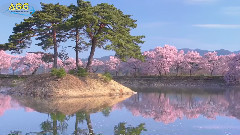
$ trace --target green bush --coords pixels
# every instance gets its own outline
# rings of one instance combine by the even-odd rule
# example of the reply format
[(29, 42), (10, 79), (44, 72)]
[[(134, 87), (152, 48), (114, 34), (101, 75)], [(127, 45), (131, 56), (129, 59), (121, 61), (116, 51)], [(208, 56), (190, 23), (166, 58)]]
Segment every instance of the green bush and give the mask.
[(76, 72), (76, 70), (72, 69), (73, 70), (69, 70), (68, 73), (74, 75)]
[(112, 80), (112, 75), (108, 72), (106, 72), (103, 74), (104, 80), (108, 82)]
[(56, 76), (60, 78), (64, 77), (65, 75), (66, 77), (66, 72), (64, 68), (60, 68), (60, 69), (53, 68), (51, 71), (51, 75)]
[(83, 68), (79, 68), (77, 71), (77, 75), (82, 77), (86, 77), (88, 74), (87, 70)]

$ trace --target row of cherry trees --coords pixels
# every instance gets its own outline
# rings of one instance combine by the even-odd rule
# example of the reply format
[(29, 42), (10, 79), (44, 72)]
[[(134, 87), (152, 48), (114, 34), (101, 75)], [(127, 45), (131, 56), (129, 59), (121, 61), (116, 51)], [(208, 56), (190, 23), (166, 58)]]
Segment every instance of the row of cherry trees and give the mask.
[[(140, 75), (191, 75), (225, 75), (226, 80), (229, 82), (238, 82), (240, 78), (240, 54), (220, 55), (219, 57), (216, 52), (209, 52), (202, 56), (196, 51), (190, 51), (185, 54), (183, 50), (179, 51), (174, 46), (166, 45), (163, 47), (157, 47), (151, 51), (146, 51), (142, 53), (145, 57), (145, 61), (141, 61), (137, 59), (129, 58), (127, 61), (123, 62), (119, 59), (113, 56), (110, 56), (110, 59), (106, 61), (102, 61), (94, 59), (91, 66), (91, 72), (110, 72), (114, 75), (131, 75), (135, 76)], [(10, 73), (15, 74), (16, 70), (20, 74), (33, 74), (41, 68), (43, 72), (48, 72), (52, 66), (53, 62), (44, 59), (44, 54), (38, 53), (28, 53), (24, 56), (16, 56), (8, 54), (4, 51), (0, 51), (0, 73)], [(76, 60), (73, 58), (69, 58), (65, 60), (58, 59), (58, 67), (62, 67), (68, 70), (76, 68)], [(86, 62), (82, 62), (79, 58), (79, 66), (86, 67)]]

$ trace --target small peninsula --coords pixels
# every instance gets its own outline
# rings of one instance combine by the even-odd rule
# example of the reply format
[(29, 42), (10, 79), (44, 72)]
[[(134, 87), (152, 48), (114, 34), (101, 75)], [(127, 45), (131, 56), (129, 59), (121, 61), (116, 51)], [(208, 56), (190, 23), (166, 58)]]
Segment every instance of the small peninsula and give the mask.
[(61, 78), (54, 76), (50, 74), (39, 74), (41, 75), (22, 76), (16, 77), (18, 76), (9, 76), (1, 77), (0, 80), (0, 85), (3, 87), (11, 87), (7, 92), (8, 94), (13, 95), (20, 95), (36, 97), (44, 97), (42, 98), (51, 97), (57, 97), (55, 98), (64, 97), (70, 98), (77, 97), (83, 97), (106, 96), (129, 95), (131, 95), (135, 93), (135, 92), (128, 88), (118, 83), (113, 80), (107, 81), (104, 78), (101, 74), (91, 74), (86, 77), (79, 77), (72, 75), (68, 74), (65, 76)]

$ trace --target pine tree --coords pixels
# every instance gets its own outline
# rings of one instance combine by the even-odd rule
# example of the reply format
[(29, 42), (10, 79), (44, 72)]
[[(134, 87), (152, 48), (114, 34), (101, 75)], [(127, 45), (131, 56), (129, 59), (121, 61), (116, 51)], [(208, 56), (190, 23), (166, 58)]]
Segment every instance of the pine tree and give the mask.
[(75, 40), (75, 46), (73, 47), (75, 51), (76, 57), (76, 67), (79, 68), (79, 52), (83, 50), (86, 50), (88, 46), (87, 47), (87, 42), (85, 42), (83, 36), (84, 36), (82, 30), (84, 26), (85, 17), (84, 19), (83, 14), (85, 12), (86, 12), (87, 7), (91, 5), (89, 2), (85, 2), (81, 0), (78, 0), (77, 3), (78, 4), (77, 6), (73, 5), (70, 5), (69, 8), (70, 8), (72, 17), (67, 20), (63, 26), (68, 33), (68, 38), (71, 38), (74, 42)]
[(83, 30), (87, 36), (90, 40), (91, 49), (86, 68), (89, 72), (90, 71), (90, 67), (92, 63), (94, 54), (97, 47), (102, 48), (108, 50), (112, 50), (116, 52), (116, 56), (117, 56), (123, 60), (126, 60), (126, 58), (132, 58), (130, 57), (137, 58), (143, 60), (143, 56), (142, 56), (140, 48), (137, 44), (143, 43), (142, 38), (144, 38), (144, 36), (132, 36), (130, 33), (131, 30), (137, 27), (136, 20), (131, 19), (129, 15), (124, 15), (122, 11), (113, 6), (106, 3), (102, 3), (95, 6), (88, 5), (87, 7), (84, 7), (85, 12), (82, 13), (82, 17), (85, 18)]
[(66, 40), (66, 34), (62, 28), (61, 26), (69, 15), (70, 11), (70, 9), (66, 6), (58, 4), (46, 4), (42, 3), (41, 2), (42, 10), (38, 11), (35, 12), (32, 17), (30, 17), (19, 24), (18, 24), (13, 28), (14, 34), (9, 37), (9, 40), (10, 44), (14, 46), (16, 51), (26, 48), (31, 44), (31, 37), (37, 37), (34, 39), (39, 40), (41, 41), (35, 45), (41, 46), (44, 50), (46, 50), (53, 47), (54, 49), (54, 67), (57, 68), (58, 48), (60, 42), (65, 42)]

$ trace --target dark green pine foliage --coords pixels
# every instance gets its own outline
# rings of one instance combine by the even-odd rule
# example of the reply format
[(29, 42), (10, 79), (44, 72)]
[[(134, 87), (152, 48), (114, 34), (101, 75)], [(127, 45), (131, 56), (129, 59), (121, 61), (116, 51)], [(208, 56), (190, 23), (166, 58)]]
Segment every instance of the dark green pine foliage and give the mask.
[(42, 47), (45, 51), (46, 50), (53, 47), (54, 51), (54, 68), (57, 68), (58, 49), (60, 41), (61, 42), (65, 42), (67, 40), (65, 31), (61, 27), (64, 22), (69, 15), (70, 13), (70, 9), (67, 7), (63, 5), (55, 4), (47, 4), (41, 3), (42, 7), (42, 10), (40, 11), (36, 11), (33, 15), (34, 21), (36, 25), (35, 26), (35, 31), (37, 35), (37, 36), (36, 40), (40, 40), (40, 41), (37, 45)]
[(136, 127), (128, 126), (127, 128), (126, 123), (119, 123), (118, 125), (114, 127), (114, 135), (140, 135), (143, 131), (147, 131), (147, 129), (145, 127), (145, 123), (142, 123), (140, 124)]
[(3, 44), (0, 44), (0, 50), (6, 51), (7, 50), (12, 50), (16, 47), (13, 46), (13, 44), (7, 43)]
[(91, 5), (87, 6), (84, 13), (82, 15), (84, 19), (85, 17), (83, 30), (87, 36), (90, 40), (91, 44), (91, 49), (86, 68), (89, 72), (91, 67), (91, 65), (95, 51), (96, 47), (102, 48), (108, 50), (112, 50), (116, 52), (116, 56), (117, 56), (123, 60), (126, 60), (126, 58), (137, 58), (142, 60), (144, 59), (141, 53), (140, 46), (137, 45), (145, 42), (141, 41), (144, 36), (132, 36), (130, 33), (131, 30), (137, 27), (136, 20), (131, 19), (129, 15), (124, 15), (122, 11), (113, 6), (106, 3), (102, 3), (92, 7)]
[(75, 46), (73, 47), (75, 51), (76, 57), (76, 64), (77, 70), (79, 67), (79, 52), (80, 52), (87, 49), (87, 42), (84, 41), (84, 33), (82, 32), (83, 26), (84, 28), (84, 23), (85, 19), (83, 16), (83, 14), (85, 14), (87, 7), (91, 5), (90, 2), (85, 2), (82, 0), (78, 0), (77, 3), (78, 4), (77, 6), (73, 5), (70, 5), (69, 7), (71, 11), (71, 15), (72, 17), (68, 19), (65, 23), (63, 27), (65, 28), (66, 32), (68, 32), (67, 37), (71, 39), (73, 40), (71, 41), (75, 41)]
[(36, 36), (36, 40), (37, 40), (41, 41), (35, 45), (41, 46), (44, 50), (45, 50), (53, 48), (54, 50), (54, 67), (57, 68), (58, 48), (60, 42), (62, 42), (66, 41), (66, 32), (63, 30), (62, 25), (69, 15), (70, 14), (70, 10), (67, 6), (56, 4), (47, 4), (41, 3), (42, 9), (43, 10), (37, 11), (35, 12), (32, 17), (28, 18), (29, 19), (24, 19), (24, 21), (19, 24), (18, 24), (13, 28), (14, 34), (9, 37), (9, 44), (13, 46), (16, 51), (18, 51), (27, 47), (31, 44), (31, 38)]
[(13, 52), (14, 53), (21, 53), (22, 51), (22, 49), (24, 49), (30, 46), (31, 44), (31, 37), (35, 36), (34, 35), (34, 29), (33, 31), (32, 27), (34, 24), (33, 22), (32, 24), (32, 19), (31, 17), (27, 19), (23, 19), (25, 20), (19, 24), (15, 24), (15, 27), (13, 29), (13, 35), (10, 35), (7, 43), (0, 45), (0, 49), (3, 50), (9, 50)]

